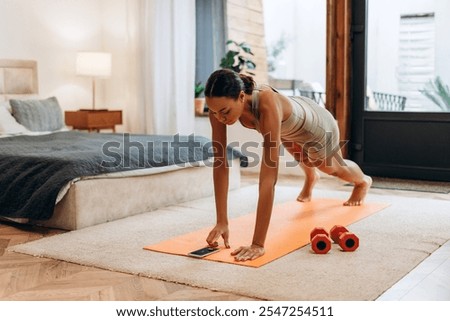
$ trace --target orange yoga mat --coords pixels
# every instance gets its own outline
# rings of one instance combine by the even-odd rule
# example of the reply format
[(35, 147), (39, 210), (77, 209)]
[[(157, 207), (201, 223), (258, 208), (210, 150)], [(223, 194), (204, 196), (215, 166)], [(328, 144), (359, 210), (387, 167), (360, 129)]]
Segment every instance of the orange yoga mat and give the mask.
[[(223, 239), (219, 240), (221, 250), (202, 259), (255, 267), (259, 267), (285, 255), (310, 243), (310, 232), (315, 227), (323, 227), (328, 230), (337, 224), (346, 226), (379, 211), (388, 206), (388, 204), (378, 203), (365, 203), (361, 206), (342, 206), (343, 200), (339, 199), (316, 199), (307, 203), (303, 203), (295, 201), (274, 205), (265, 245), (266, 254), (261, 257), (251, 261), (238, 262), (229, 254), (238, 247), (251, 244), (255, 224), (256, 212), (230, 220), (229, 224), (231, 249), (226, 249), (223, 244)], [(147, 246), (143, 249), (179, 255), (185, 255), (194, 250), (207, 246), (206, 238), (213, 226), (170, 239), (157, 244)], [(361, 244), (365, 239), (360, 239)]]

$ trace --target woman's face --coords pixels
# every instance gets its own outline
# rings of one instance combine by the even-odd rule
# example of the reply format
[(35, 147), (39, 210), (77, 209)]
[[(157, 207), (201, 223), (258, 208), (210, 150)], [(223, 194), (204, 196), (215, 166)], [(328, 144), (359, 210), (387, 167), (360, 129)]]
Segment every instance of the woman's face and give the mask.
[(206, 97), (206, 104), (208, 107), (210, 112), (221, 122), (227, 125), (231, 125), (235, 123), (241, 116), (244, 108), (245, 95), (243, 91), (242, 91), (237, 100), (227, 97)]

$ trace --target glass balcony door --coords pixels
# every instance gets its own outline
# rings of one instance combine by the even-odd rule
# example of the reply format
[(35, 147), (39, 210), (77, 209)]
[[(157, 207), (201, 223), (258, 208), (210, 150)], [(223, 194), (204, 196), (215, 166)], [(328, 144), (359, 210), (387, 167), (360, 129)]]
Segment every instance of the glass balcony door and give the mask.
[(352, 46), (353, 58), (353, 83), (351, 157), (357, 162), (371, 175), (420, 179), (445, 180), (450, 182), (450, 62), (448, 58), (449, 46), (445, 36), (450, 28), (450, 21), (446, 17), (450, 9), (450, 2), (442, 0), (431, 1), (421, 0), (367, 0), (365, 1), (353, 1), (353, 15), (352, 28), (363, 31), (354, 34)]

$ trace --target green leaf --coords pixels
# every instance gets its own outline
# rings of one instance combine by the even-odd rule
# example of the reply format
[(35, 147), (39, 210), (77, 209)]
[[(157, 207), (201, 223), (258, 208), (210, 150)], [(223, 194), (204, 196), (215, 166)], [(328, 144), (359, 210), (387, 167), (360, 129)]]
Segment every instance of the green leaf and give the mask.
[(195, 94), (195, 98), (198, 98), (202, 93), (205, 89), (205, 87), (200, 80), (199, 82), (195, 83), (195, 87), (194, 92)]
[[(225, 68), (231, 69), (239, 73), (245, 68), (251, 69), (255, 69), (256, 65), (246, 56), (247, 54), (254, 55), (252, 52), (249, 44), (245, 42), (237, 43), (236, 41), (229, 39), (226, 43), (227, 45), (234, 44), (237, 49), (233, 50), (228, 50), (225, 55), (221, 60), (220, 67)], [(244, 53), (245, 55), (240, 54)]]
[(224, 68), (228, 68), (234, 65), (235, 61), (235, 56), (239, 54), (239, 52), (229, 50), (231, 51), (228, 51), (225, 57), (221, 59), (220, 67)]
[(235, 58), (234, 57), (239, 54), (239, 52), (237, 51), (230, 50), (227, 52), (227, 56)]
[(245, 42), (243, 42), (239, 44), (239, 48), (240, 46), (243, 50), (247, 50), (245, 49), (249, 50), (250, 48), (249, 44)]
[(239, 45), (236, 41), (230, 40), (228, 40), (226, 44), (228, 45), (233, 44), (237, 47), (239, 47)]
[(445, 110), (438, 99), (431, 93), (425, 90), (419, 90), (419, 91), (434, 103), (440, 108), (443, 110)]
[(444, 84), (440, 77), (438, 76), (433, 80), (427, 82), (424, 89), (419, 91), (429, 99), (440, 108), (444, 111), (450, 111), (450, 90), (448, 85)]

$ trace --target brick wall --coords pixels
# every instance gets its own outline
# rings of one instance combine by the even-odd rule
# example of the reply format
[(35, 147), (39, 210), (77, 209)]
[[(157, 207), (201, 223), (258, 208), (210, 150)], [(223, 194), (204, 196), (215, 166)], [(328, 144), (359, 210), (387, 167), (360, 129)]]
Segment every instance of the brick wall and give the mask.
[(255, 79), (258, 84), (268, 84), (267, 58), (264, 28), (263, 5), (262, 0), (227, 0), (226, 13), (227, 38), (239, 42), (247, 42), (251, 47), (254, 54), (252, 61), (256, 64), (255, 75)]

